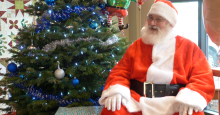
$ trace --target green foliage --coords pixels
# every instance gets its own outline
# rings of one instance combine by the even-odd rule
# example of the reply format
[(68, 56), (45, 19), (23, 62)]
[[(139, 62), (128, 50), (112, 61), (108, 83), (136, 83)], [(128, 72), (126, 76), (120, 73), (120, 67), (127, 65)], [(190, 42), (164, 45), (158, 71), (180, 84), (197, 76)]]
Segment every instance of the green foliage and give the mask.
[[(60, 22), (52, 20), (49, 16), (44, 14), (49, 8), (55, 11), (60, 11), (68, 5), (72, 7), (83, 4), (85, 6), (95, 5), (96, 7), (94, 12), (106, 19), (106, 17), (100, 13), (100, 9), (98, 6), (100, 0), (55, 0), (56, 4), (52, 7), (47, 6), (43, 1), (36, 2), (34, 6), (28, 6), (31, 8), (24, 11), (32, 15), (38, 16), (38, 24), (41, 24), (40, 20), (43, 15), (51, 22), (50, 31), (44, 30), (36, 34), (34, 26), (23, 26), (23, 28), (19, 30), (19, 36), (15, 38), (19, 43), (17, 46), (9, 51), (14, 54), (8, 61), (12, 60), (17, 63), (24, 64), (22, 68), (18, 68), (18, 76), (23, 75), (25, 78), (15, 77), (7, 77), (0, 83), (5, 83), (6, 79), (9, 84), (10, 92), (13, 96), (9, 100), (5, 102), (16, 109), (18, 115), (54, 115), (58, 108), (59, 100), (48, 99), (34, 100), (27, 92), (27, 87), (34, 86), (37, 90), (41, 89), (43, 94), (59, 95), (63, 93), (62, 97), (64, 100), (75, 99), (82, 100), (79, 102), (74, 102), (67, 107), (86, 106), (94, 104), (88, 99), (97, 99), (101, 94), (101, 87), (105, 82), (110, 71), (122, 57), (127, 48), (130, 43), (126, 38), (121, 38), (119, 37), (117, 42), (110, 44), (106, 41), (119, 32), (118, 28), (114, 28), (102, 27), (98, 16), (88, 11), (83, 11), (80, 15), (76, 13), (72, 13), (70, 17), (66, 20), (61, 20)], [(55, 70), (58, 69), (58, 65), (57, 61), (61, 62), (59, 67), (65, 71), (65, 76), (61, 79), (57, 79), (54, 74)], [(89, 28), (90, 20), (96, 21), (99, 25), (97, 29)], [(71, 82), (74, 78), (75, 76), (79, 81), (79, 85), (73, 86)], [(29, 50), (28, 46), (32, 45), (31, 40), (33, 40), (33, 45), (37, 50)], [(21, 84), (24, 83), (25, 88), (18, 88), (15, 84)], [(24, 46), (24, 50), (13, 50), (19, 48), (20, 46)], [(49, 51), (44, 49), (49, 48)], [(86, 31), (82, 31), (83, 28)]]

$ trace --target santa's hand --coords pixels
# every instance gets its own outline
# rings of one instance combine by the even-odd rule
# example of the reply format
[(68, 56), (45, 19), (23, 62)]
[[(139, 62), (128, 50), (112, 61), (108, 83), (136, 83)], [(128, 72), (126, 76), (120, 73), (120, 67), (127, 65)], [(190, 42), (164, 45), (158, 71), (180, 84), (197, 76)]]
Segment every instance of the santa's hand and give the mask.
[(179, 113), (179, 115), (188, 115), (186, 114), (191, 115), (193, 114), (193, 110), (196, 112), (198, 112), (198, 109), (194, 107), (188, 105), (182, 104), (178, 104), (178, 106), (177, 104), (175, 108)]
[(105, 101), (105, 109), (106, 107), (108, 111), (109, 110), (115, 111), (116, 107), (117, 104), (117, 110), (120, 110), (121, 106), (121, 102), (124, 106), (126, 104), (126, 100), (123, 98), (122, 97), (120, 94), (117, 94), (106, 98)]

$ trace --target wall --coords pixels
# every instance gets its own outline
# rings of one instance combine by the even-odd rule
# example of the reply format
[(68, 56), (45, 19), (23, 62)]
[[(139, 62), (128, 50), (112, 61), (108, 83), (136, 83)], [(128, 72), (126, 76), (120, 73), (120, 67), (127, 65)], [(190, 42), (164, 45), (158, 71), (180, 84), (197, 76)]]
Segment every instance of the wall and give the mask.
[[(22, 26), (25, 26), (31, 23), (32, 23), (32, 17), (31, 17), (27, 14), (22, 12), (23, 10), (28, 8), (27, 6), (31, 4), (35, 0), (0, 0), (0, 80), (4, 77), (2, 74), (6, 73), (6, 68), (8, 64), (8, 63), (5, 62), (6, 59), (11, 57), (12, 55), (7, 50), (12, 48), (12, 47), (16, 45), (16, 40), (14, 39), (18, 33), (18, 28), (22, 28)], [(0, 103), (0, 108), (4, 108), (7, 107), (4, 103)], [(3, 98), (4, 94), (0, 94), (0, 98)], [(5, 114), (5, 112), (2, 112), (0, 109), (0, 114)], [(5, 88), (1, 87), (0, 87), (1, 90)]]
[(18, 42), (14, 39), (18, 33), (18, 29), (24, 27), (22, 26), (26, 26), (31, 23), (33, 18), (28, 15), (28, 14), (21, 12), (29, 7), (26, 7), (34, 2), (34, 0), (33, 1), (29, 0), (0, 0), (0, 60), (0, 81), (3, 76), (1, 76), (1, 73), (5, 73), (7, 64), (5, 63), (4, 59), (8, 58), (12, 56), (12, 54), (8, 52), (8, 49), (10, 49), (14, 46), (16, 46), (16, 42)]

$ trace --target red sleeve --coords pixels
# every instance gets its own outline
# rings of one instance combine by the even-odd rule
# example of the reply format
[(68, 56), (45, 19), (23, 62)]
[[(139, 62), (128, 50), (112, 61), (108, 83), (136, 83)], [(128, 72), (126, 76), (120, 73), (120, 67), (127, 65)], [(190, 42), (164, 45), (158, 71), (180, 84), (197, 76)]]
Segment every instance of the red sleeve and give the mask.
[(208, 104), (212, 99), (214, 95), (215, 91), (215, 87), (213, 77), (212, 71), (207, 59), (201, 50), (197, 47), (194, 49), (192, 61), (192, 66), (191, 71), (189, 75), (189, 82), (187, 86), (186, 87), (192, 90), (197, 92), (203, 96), (206, 99), (207, 103)]
[(215, 87), (213, 77), (212, 71), (210, 66), (205, 55), (197, 45), (191, 41), (177, 36), (176, 52), (178, 52), (179, 53), (175, 54), (174, 67), (174, 77), (172, 83), (173, 84), (177, 84), (175, 83), (182, 84), (186, 84), (186, 87), (182, 88), (179, 92), (176, 97), (177, 102), (183, 103), (189, 105), (199, 108), (201, 110), (203, 110), (212, 99), (214, 95), (215, 91)]
[(122, 85), (126, 87), (130, 88), (130, 76), (132, 71), (132, 67), (131, 65), (133, 61), (132, 58), (132, 53), (136, 52), (135, 51), (135, 43), (131, 44), (125, 53), (123, 57), (118, 63), (118, 64), (115, 65), (109, 74), (109, 75), (105, 84), (105, 86), (104, 90), (108, 89), (110, 86), (118, 84)]

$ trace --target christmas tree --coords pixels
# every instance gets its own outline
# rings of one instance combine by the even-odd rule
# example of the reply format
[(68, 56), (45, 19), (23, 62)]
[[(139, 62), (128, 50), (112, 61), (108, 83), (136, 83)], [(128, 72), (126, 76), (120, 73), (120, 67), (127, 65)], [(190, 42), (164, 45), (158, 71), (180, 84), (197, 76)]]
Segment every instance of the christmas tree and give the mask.
[(25, 12), (33, 16), (35, 20), (33, 24), (29, 26), (25, 26), (19, 30), (18, 36), (16, 38), (18, 45), (9, 51), (14, 54), (8, 61), (10, 62), (7, 68), (10, 73), (0, 82), (6, 86), (6, 90), (2, 90), (1, 92), (6, 94), (1, 103), (5, 103), (11, 107), (5, 109), (6, 111), (11, 110), (11, 108), (15, 109), (18, 115), (54, 115), (59, 107), (95, 106), (99, 106), (98, 101), (99, 98), (103, 89), (103, 85), (107, 78), (109, 73), (114, 66), (122, 57), (126, 49), (130, 43), (125, 38), (121, 38), (116, 35), (120, 31), (118, 28), (101, 26), (106, 22), (107, 16), (102, 14), (105, 4), (101, 3), (97, 0), (48, 0), (44, 1), (38, 1), (33, 5), (30, 6)]

